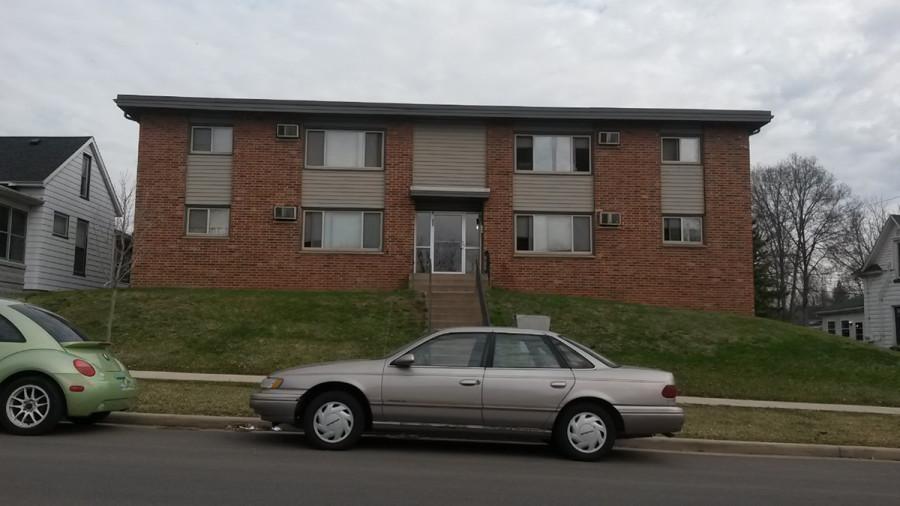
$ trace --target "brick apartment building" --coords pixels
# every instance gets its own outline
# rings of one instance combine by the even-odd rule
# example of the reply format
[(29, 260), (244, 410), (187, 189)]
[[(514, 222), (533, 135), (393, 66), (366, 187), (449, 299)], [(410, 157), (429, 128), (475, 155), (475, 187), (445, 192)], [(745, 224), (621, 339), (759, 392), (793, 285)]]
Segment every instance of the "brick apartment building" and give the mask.
[(749, 137), (772, 119), (770, 111), (469, 106), (230, 99), (121, 95), (115, 101), (129, 119), (140, 122), (133, 285), (286, 289), (395, 289), (407, 286), (415, 272), (466, 273), (484, 264), (493, 286), (518, 290), (583, 295), (630, 302), (751, 314), (753, 310)]

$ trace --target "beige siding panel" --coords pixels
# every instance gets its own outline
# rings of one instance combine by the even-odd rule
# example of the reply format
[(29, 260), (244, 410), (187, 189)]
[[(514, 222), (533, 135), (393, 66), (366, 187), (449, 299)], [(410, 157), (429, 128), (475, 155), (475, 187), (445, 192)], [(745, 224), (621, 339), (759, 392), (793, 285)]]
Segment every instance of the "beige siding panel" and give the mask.
[(515, 210), (524, 211), (573, 212), (593, 212), (594, 208), (593, 195), (593, 177), (589, 175), (535, 174), (528, 174), (516, 173), (514, 177), (514, 189), (513, 204)]
[(703, 166), (677, 166), (662, 166), (661, 173), (662, 209), (663, 214), (704, 214), (704, 197)]
[(210, 155), (188, 155), (185, 203), (191, 205), (231, 205), (232, 156)]
[(414, 131), (413, 185), (426, 186), (484, 187), (486, 179), (486, 129), (479, 125), (451, 125), (417, 124)]
[(302, 184), (302, 198), (301, 205), (305, 208), (356, 208), (379, 209), (384, 208), (384, 171), (378, 170), (305, 169), (303, 173)]

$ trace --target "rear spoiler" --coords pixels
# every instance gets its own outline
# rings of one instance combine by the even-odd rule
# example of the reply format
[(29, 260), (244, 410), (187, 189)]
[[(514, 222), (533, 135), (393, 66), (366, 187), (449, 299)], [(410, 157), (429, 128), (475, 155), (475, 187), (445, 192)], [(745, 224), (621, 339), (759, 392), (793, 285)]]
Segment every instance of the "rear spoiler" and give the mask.
[(107, 348), (113, 344), (111, 342), (101, 341), (79, 341), (75, 342), (71, 342), (59, 343), (65, 348)]

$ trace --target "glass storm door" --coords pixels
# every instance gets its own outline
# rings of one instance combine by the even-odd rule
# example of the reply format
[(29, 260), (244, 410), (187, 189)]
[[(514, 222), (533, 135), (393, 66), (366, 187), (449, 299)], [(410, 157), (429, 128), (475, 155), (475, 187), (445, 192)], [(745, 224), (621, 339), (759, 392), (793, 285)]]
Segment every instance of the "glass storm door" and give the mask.
[(463, 263), (464, 243), (463, 238), (464, 214), (454, 214), (434, 213), (432, 218), (433, 262), (433, 273), (463, 273)]

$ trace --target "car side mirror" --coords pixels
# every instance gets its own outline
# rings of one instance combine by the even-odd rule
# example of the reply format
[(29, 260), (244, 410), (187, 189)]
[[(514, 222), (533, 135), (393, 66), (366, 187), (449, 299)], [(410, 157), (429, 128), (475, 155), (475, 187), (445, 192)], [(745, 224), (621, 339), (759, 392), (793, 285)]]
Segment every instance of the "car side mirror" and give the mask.
[(415, 363), (415, 358), (412, 353), (408, 353), (397, 358), (390, 364), (399, 367), (408, 367)]

